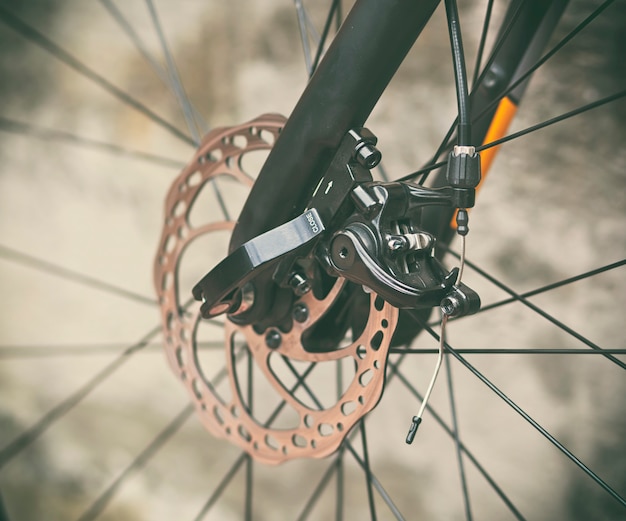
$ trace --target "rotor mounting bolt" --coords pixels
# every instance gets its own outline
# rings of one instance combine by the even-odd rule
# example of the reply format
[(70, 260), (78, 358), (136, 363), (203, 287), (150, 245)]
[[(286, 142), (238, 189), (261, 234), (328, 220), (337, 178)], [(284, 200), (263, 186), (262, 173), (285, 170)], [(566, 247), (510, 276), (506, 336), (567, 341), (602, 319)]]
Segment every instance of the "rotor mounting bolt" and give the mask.
[(289, 285), (293, 290), (296, 296), (300, 297), (307, 293), (312, 289), (307, 279), (298, 273), (294, 273), (289, 280)]
[(298, 303), (294, 308), (292, 313), (295, 321), (299, 323), (305, 323), (309, 316), (309, 311), (306, 305), (302, 303)]
[(271, 349), (276, 349), (281, 346), (282, 338), (280, 332), (275, 329), (271, 329), (266, 333), (265, 340), (266, 345)]

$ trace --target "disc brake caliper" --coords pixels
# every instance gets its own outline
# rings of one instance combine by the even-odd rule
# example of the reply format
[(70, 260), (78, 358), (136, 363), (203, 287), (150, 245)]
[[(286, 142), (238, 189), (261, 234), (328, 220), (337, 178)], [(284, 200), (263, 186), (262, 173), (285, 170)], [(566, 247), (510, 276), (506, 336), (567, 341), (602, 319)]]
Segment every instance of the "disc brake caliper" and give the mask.
[(344, 139), (326, 174), (318, 186), (309, 206), (302, 215), (247, 242), (234, 251), (202, 279), (193, 289), (194, 298), (203, 301), (201, 312), (206, 319), (223, 313), (236, 314), (241, 311), (244, 301), (247, 308), (254, 304), (254, 282), (257, 277), (271, 277), (278, 286), (291, 288), (300, 295), (310, 289), (306, 266), (317, 261), (332, 277), (342, 277), (378, 295), (396, 308), (425, 308), (442, 306), (447, 314), (457, 316), (477, 312), (481, 301), (475, 292), (462, 283), (457, 284), (458, 268), (447, 271), (434, 255), (435, 237), (420, 228), (422, 208), (433, 205), (450, 206), (454, 205), (453, 188), (430, 189), (404, 182), (374, 182), (369, 171), (380, 162), (380, 152), (375, 148), (376, 137), (366, 129), (351, 130)]

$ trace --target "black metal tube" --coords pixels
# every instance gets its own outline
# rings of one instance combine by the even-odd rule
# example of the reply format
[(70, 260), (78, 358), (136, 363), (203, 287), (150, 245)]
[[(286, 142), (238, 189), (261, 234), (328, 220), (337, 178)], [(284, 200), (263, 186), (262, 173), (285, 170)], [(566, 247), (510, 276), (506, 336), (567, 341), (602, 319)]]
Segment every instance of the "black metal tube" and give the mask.
[(362, 126), (384, 90), (432, 14), (440, 0), (358, 0), (347, 17), (296, 106), (260, 173), (242, 211), (231, 239), (231, 251), (246, 241), (295, 217), (303, 210), (320, 178), (324, 173), (343, 137), (349, 129)]

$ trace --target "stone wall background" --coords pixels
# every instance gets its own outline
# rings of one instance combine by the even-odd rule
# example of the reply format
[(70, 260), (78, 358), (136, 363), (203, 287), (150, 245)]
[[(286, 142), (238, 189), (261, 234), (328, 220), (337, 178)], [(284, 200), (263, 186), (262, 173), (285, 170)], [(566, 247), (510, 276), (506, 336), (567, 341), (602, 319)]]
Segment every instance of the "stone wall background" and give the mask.
[[(161, 228), (163, 198), (178, 169), (12, 131), (3, 123), (0, 145), (0, 285), (4, 297), (0, 317), (0, 440), (3, 445), (31, 426), (115, 359), (120, 348), (136, 343), (159, 323), (157, 307), (54, 275), (32, 257), (152, 299), (152, 264)], [(472, 214), (467, 256), (521, 292), (624, 258), (624, 210), (626, 199), (624, 101), (525, 137), (501, 154)], [(0, 488), (11, 520), (76, 519), (187, 403), (186, 394), (167, 368), (156, 334), (147, 348), (133, 356), (0, 471)], [(236, 124), (268, 111), (288, 114), (306, 80), (292, 3), (280, 1), (170, 2), (158, 1), (159, 12), (188, 93), (212, 126)], [(469, 360), (622, 494), (626, 491), (623, 410), (626, 382), (620, 369), (599, 357), (475, 356)], [(463, 439), (528, 519), (619, 519), (624, 511), (458, 364), (452, 363)], [(0, 116), (186, 162), (194, 150), (0, 23)], [(403, 441), (408, 423), (420, 404), (392, 383), (368, 422), (373, 470), (409, 519), (464, 519), (453, 443), (431, 418), (426, 418), (415, 445), (407, 448)], [(379, 137), (388, 172), (401, 176), (427, 159), (454, 115), (455, 102), (444, 17), (440, 9), (435, 24), (418, 43), (367, 124)], [(207, 435), (194, 417), (139, 471), (128, 478), (100, 518), (132, 520), (193, 519), (239, 452)], [(99, 2), (69, 1), (52, 4), (32, 0), (9, 8), (110, 81), (184, 129), (184, 122), (173, 98)], [(623, 66), (625, 10), (622, 2), (536, 74), (513, 131), (624, 88), (626, 70)], [(626, 348), (620, 321), (626, 306), (622, 271), (613, 271), (531, 300), (602, 347)], [(521, 306), (511, 306), (450, 325), (449, 342), (456, 347), (578, 347), (582, 346)], [(275, 469), (255, 466), (255, 519), (283, 519), (300, 510), (328, 464), (298, 462)], [(504, 519), (510, 515), (474, 469), (466, 463), (475, 518)], [(367, 500), (355, 462), (346, 460), (346, 519), (367, 517)], [(240, 472), (207, 519), (240, 519), (244, 479)], [(160, 50), (144, 3), (118, 5), (157, 57)], [(435, 358), (427, 357), (405, 364), (405, 374), (422, 390), (426, 387)], [(92, 351), (90, 355), (16, 356), (17, 347), (52, 349), (63, 345)], [(477, 45), (469, 27), (479, 24), (483, 7), (461, 2), (466, 48)], [(468, 269), (465, 282), (478, 290), (486, 304), (505, 296)], [(571, 28), (597, 3), (575, 1), (563, 24)], [(432, 405), (451, 421), (444, 377), (434, 393)], [(334, 511), (332, 487), (310, 518), (327, 519)], [(321, 28), (323, 5), (312, 4), (311, 15)], [(421, 336), (415, 345), (434, 348), (434, 342)], [(377, 499), (380, 519), (389, 518), (383, 504)]]

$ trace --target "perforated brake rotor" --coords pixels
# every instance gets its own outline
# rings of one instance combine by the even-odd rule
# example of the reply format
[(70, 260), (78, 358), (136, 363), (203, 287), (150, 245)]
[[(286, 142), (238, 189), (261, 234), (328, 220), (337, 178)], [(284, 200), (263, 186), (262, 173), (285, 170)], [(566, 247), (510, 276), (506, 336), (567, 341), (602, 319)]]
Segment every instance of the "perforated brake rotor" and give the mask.
[[(174, 181), (167, 195), (165, 206), (165, 221), (155, 261), (154, 281), (160, 304), (166, 353), (170, 366), (186, 387), (204, 426), (216, 437), (225, 438), (245, 450), (258, 461), (275, 464), (299, 457), (324, 457), (334, 452), (357, 421), (377, 404), (383, 391), (388, 349), (397, 320), (397, 310), (372, 294), (367, 323), (358, 338), (331, 352), (307, 352), (302, 345), (302, 335), (327, 312), (342, 290), (345, 281), (339, 279), (326, 297), (318, 300), (311, 291), (299, 299), (295, 305), (306, 306), (308, 312), (302, 321), (294, 321), (291, 331), (282, 335), (280, 345), (273, 348), (267, 346), (265, 335), (257, 333), (252, 326), (241, 326), (225, 319), (224, 349), (230, 392), (221, 394), (205, 377), (206, 367), (200, 367), (198, 351), (199, 302), (185, 307), (188, 296), (179, 294), (179, 267), (188, 245), (201, 236), (234, 229), (234, 222), (222, 219), (193, 225), (189, 217), (193, 206), (207, 204), (199, 194), (204, 186), (223, 175), (250, 187), (254, 180), (242, 167), (246, 154), (269, 149), (286, 121), (278, 115), (264, 115), (243, 125), (213, 130), (206, 136), (191, 162)], [(242, 372), (237, 369), (239, 339), (243, 341), (245, 348), (277, 396), (279, 407), (292, 410), (290, 427), (274, 426), (272, 417), (256, 417), (243, 392), (254, 387), (250, 382), (242, 382)], [(341, 396), (330, 404), (301, 399), (303, 389), (315, 396), (315, 384), (320, 382), (306, 379), (307, 371), (298, 374), (292, 362), (324, 363), (352, 358), (354, 369), (352, 381), (343, 387)], [(288, 378), (271, 362), (278, 356), (294, 373)]]

